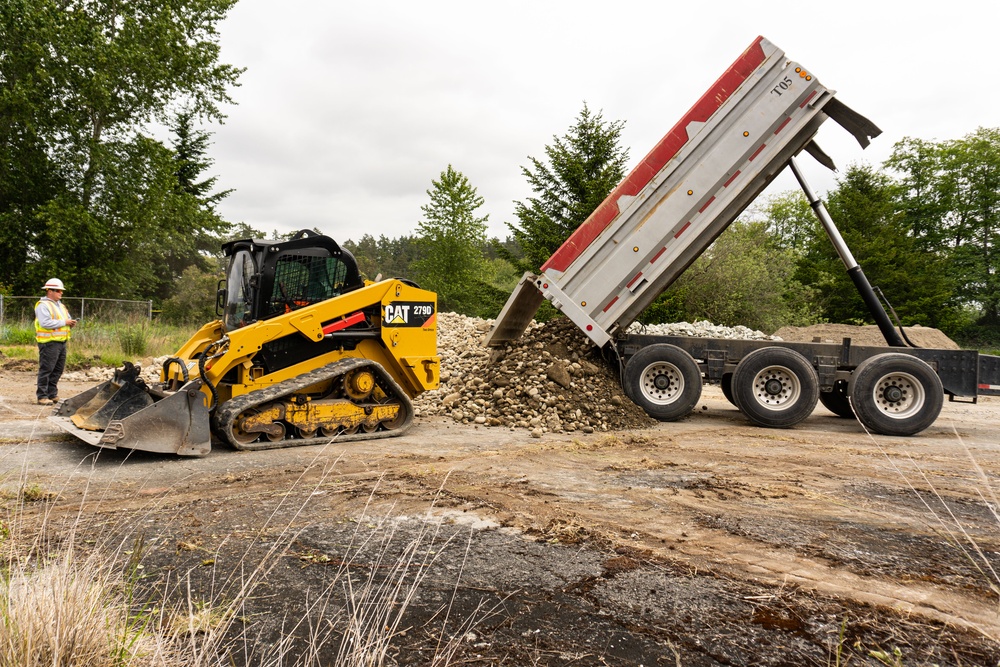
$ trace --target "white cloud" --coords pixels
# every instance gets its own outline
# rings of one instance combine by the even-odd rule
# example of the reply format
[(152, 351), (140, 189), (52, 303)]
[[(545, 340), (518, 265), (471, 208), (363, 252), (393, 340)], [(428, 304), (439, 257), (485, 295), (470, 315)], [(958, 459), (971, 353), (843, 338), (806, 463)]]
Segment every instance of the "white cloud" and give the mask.
[[(236, 189), (220, 207), (224, 216), (267, 231), (317, 227), (341, 241), (365, 234), (393, 236), (413, 232), (432, 181), (450, 164), (466, 175), (484, 198), (492, 235), (505, 236), (515, 202), (532, 194), (520, 171), (530, 156), (544, 157), (544, 146), (570, 127), (585, 102), (608, 120), (626, 120), (623, 140), (633, 163), (643, 157), (759, 33), (810, 69), (850, 107), (871, 118), (885, 132), (865, 152), (834, 122), (823, 126), (817, 141), (842, 168), (853, 162), (881, 163), (904, 135), (937, 140), (959, 138), (981, 126), (997, 126), (998, 88), (987, 78), (996, 60), (994, 31), (1000, 11), (992, 4), (958, 0), (943, 8), (900, 1), (772, 4), (725, 2), (693, 3), (576, 0), (514, 1), (488, 4), (436, 0), (360, 3), (296, 0), (281, 3), (241, 0), (221, 27), (224, 62), (247, 68), (224, 126), (214, 126), (213, 156), (220, 187)], [(820, 193), (834, 186), (833, 176), (806, 157), (806, 173)], [(781, 176), (769, 192), (797, 187), (790, 176)]]

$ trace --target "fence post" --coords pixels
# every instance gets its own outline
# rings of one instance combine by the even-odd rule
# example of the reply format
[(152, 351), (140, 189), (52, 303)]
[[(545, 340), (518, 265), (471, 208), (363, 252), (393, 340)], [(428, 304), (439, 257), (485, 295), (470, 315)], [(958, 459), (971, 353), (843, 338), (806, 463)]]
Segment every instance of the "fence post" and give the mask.
[(4, 320), (4, 309), (3, 296), (4, 295), (0, 294), (0, 325), (2, 325)]
[(85, 298), (81, 297), (81, 301), (80, 314), (78, 319), (82, 319), (84, 317), (85, 313)]
[(152, 300), (148, 300), (148, 320), (150, 323), (152, 319), (153, 305)]

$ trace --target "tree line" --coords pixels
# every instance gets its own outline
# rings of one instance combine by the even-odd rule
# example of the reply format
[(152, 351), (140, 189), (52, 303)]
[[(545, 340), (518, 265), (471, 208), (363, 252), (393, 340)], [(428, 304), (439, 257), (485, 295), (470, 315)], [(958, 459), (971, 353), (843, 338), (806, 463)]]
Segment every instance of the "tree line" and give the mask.
[[(837, 177), (834, 189), (826, 194), (826, 205), (852, 252), (900, 324), (936, 327), (969, 344), (994, 347), (1000, 343), (1000, 280), (996, 255), (1000, 234), (1000, 130), (981, 128), (962, 138), (937, 142), (905, 138), (895, 146), (891, 156), (881, 167), (853, 164)], [(483, 200), (469, 181), (450, 164), (427, 192), (429, 200), (415, 235), (396, 239), (365, 237), (346, 246), (371, 263), (368, 272), (412, 276), (438, 292), (443, 308), (484, 317), (495, 317), (523, 271), (537, 269), (621, 181), (628, 155), (618, 142), (623, 121), (607, 121), (585, 105), (572, 127), (545, 147), (545, 159), (531, 158), (522, 171), (534, 195), (515, 205), (516, 222), (506, 223), (510, 233), (503, 243), (485, 237), (486, 219), (475, 215)], [(705, 319), (719, 324), (748, 326), (770, 332), (786, 325), (806, 325), (821, 322), (868, 324), (874, 321), (802, 192), (788, 192), (763, 198), (748, 210), (639, 317), (645, 323)]]
[[(88, 296), (152, 299), (169, 319), (195, 321), (214, 318), (213, 299), (220, 268), (218, 248), (225, 240), (268, 235), (239, 222), (223, 220), (216, 207), (230, 192), (217, 190), (210, 157), (211, 136), (201, 125), (219, 121), (243, 70), (219, 61), (218, 26), (237, 0), (134, 0), (6, 0), (0, 12), (0, 294), (33, 293), (51, 274), (87, 288)], [(972, 344), (1000, 344), (1000, 279), (996, 255), (1000, 201), (1000, 129), (979, 128), (964, 137), (941, 141), (904, 138), (882, 166), (850, 165), (824, 199), (855, 257), (904, 323), (933, 326)], [(524, 270), (536, 270), (624, 178), (629, 152), (619, 144), (624, 120), (608, 120), (585, 104), (573, 123), (520, 168), (530, 194), (516, 204), (505, 239), (487, 238), (487, 217), (479, 213), (483, 199), (458, 165), (446, 164), (430, 185), (413, 234), (392, 238), (369, 235), (343, 241), (366, 277), (407, 277), (438, 293), (441, 308), (483, 317), (495, 316)], [(643, 322), (704, 319), (771, 331), (783, 325), (822, 322), (866, 323), (871, 319), (802, 194), (786, 193), (758, 201), (640, 317)], [(170, 139), (158, 140), (149, 129), (154, 124), (169, 128)]]

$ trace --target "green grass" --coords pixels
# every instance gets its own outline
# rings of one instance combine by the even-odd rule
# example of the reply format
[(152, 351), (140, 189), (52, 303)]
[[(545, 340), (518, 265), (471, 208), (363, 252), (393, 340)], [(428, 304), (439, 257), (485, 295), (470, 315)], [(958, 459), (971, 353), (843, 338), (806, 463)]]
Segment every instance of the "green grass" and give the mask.
[[(119, 367), (126, 361), (135, 361), (140, 358), (173, 355), (197, 328), (138, 321), (134, 322), (108, 323), (83, 321), (73, 330), (67, 357), (67, 369), (76, 370), (95, 366), (106, 367)], [(37, 350), (33, 325), (29, 324), (0, 326), (0, 352), (4, 357), (37, 361)]]

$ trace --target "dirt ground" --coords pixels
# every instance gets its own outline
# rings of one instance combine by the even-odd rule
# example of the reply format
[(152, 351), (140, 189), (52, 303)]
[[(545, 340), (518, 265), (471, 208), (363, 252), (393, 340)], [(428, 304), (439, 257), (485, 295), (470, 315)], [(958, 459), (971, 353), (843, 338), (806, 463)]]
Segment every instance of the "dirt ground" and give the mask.
[[(714, 387), (706, 387), (699, 409), (685, 420), (636, 431), (531, 437), (529, 431), (456, 424), (442, 418), (418, 418), (411, 432), (394, 439), (242, 453), (220, 446), (203, 459), (187, 459), (96, 450), (60, 432), (47, 422), (48, 410), (32, 404), (34, 377), (30, 370), (0, 370), (0, 466), (6, 491), (36, 484), (53, 496), (30, 506), (24, 516), (45, 516), (53, 532), (73, 524), (84, 544), (103, 544), (143, 536), (143, 568), (151, 587), (165, 581), (184, 582), (196, 599), (236, 599), (257, 563), (269, 564), (242, 611), (251, 644), (236, 662), (246, 662), (318, 604), (330, 618), (344, 608), (343, 582), (390, 576), (397, 566), (422, 578), (390, 651), (388, 664), (429, 665), (443, 635), (459, 637), (452, 665), (1000, 665), (1000, 518), (1000, 400), (946, 404), (937, 424), (915, 438), (868, 436), (857, 422), (837, 418), (822, 407), (795, 429), (771, 430), (751, 427)], [(64, 381), (60, 393), (68, 397), (88, 387)]]

